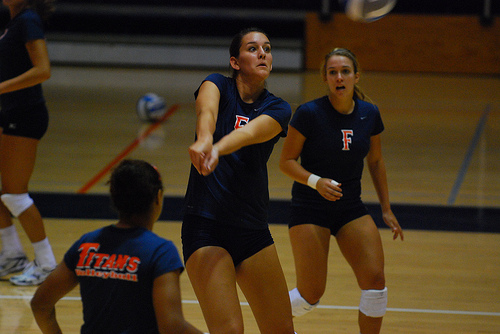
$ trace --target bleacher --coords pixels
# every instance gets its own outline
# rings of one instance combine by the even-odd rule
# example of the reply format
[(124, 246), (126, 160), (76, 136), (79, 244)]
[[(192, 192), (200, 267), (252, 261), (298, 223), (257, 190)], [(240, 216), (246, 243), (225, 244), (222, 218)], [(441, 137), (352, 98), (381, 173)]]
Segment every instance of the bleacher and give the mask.
[[(186, 0), (163, 1), (155, 0), (61, 0), (56, 2), (56, 10), (47, 27), (47, 36), (51, 59), (54, 64), (120, 66), (216, 67), (227, 67), (227, 50), (231, 37), (241, 29), (252, 26), (260, 27), (269, 34), (276, 55), (275, 70), (299, 71), (304, 69), (305, 19), (306, 13), (315, 12), (324, 20), (331, 20), (331, 13), (343, 11), (338, 0), (316, 0), (312, 1), (284, 0), (225, 1), (219, 0), (204, 1)], [(488, 24), (490, 17), (500, 13), (500, 3), (487, 0), (461, 1), (447, 0), (420, 0), (416, 1), (398, 1), (392, 13), (444, 15), (476, 15), (483, 24)], [(0, 28), (9, 20), (7, 11), (3, 6), (0, 15)]]

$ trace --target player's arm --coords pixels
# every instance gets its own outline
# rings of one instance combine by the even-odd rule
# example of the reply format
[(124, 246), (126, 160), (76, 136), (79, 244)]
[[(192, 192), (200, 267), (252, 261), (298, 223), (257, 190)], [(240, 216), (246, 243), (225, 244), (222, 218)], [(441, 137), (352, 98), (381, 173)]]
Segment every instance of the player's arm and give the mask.
[(310, 186), (309, 181), (311, 177), (319, 177), (316, 181), (314, 187), (325, 199), (333, 201), (337, 200), (342, 196), (340, 184), (334, 184), (331, 179), (326, 178), (322, 178), (313, 174), (305, 169), (298, 161), (303, 148), (306, 137), (292, 126), (289, 125), (288, 130), (288, 134), (284, 142), (280, 158), (279, 166), (281, 171), (295, 181)]
[(262, 143), (272, 139), (279, 134), (282, 130), (280, 123), (270, 116), (263, 114), (252, 120), (242, 127), (232, 131), (215, 144), (214, 147), (218, 152), (220, 156), (230, 154), (246, 146)]
[(242, 127), (234, 130), (222, 138), (215, 144), (213, 146), (210, 156), (207, 156), (207, 161), (206, 165), (208, 171), (213, 171), (219, 162), (219, 157), (225, 155), (230, 154), (242, 148), (250, 145), (262, 143), (272, 139), (279, 134), (282, 130), (280, 123), (268, 115), (261, 115), (252, 120)]
[(37, 289), (31, 301), (31, 306), (34, 317), (43, 334), (53, 334), (62, 333), (56, 319), (55, 304), (68, 293), (77, 286), (78, 282), (77, 277), (74, 272), (69, 269), (63, 261), (56, 268)]
[(213, 136), (216, 126), (220, 97), (220, 92), (217, 86), (212, 81), (205, 81), (201, 85), (197, 95), (195, 108), (196, 108), (197, 117), (196, 130), (197, 140), (189, 148), (189, 152), (192, 163), (199, 173), (205, 175), (207, 174), (206, 165), (206, 157), (212, 152)]
[(378, 196), (382, 211), (384, 222), (390, 227), (393, 232), (393, 238), (396, 239), (399, 235), (403, 241), (404, 237), (403, 232), (395, 216), (392, 211), (389, 199), (389, 195), (386, 168), (382, 154), (381, 141), (380, 135), (371, 136), (370, 143), (370, 149), (367, 156), (367, 165), (371, 175), (374, 186)]
[(180, 274), (180, 270), (176, 270), (162, 275), (156, 278), (153, 283), (153, 288), (152, 292), (153, 296), (153, 303), (159, 330), (160, 333), (170, 333), (179, 334), (183, 333), (190, 334), (198, 334), (203, 333), (185, 320), (183, 314), (179, 278)]
[(45, 39), (29, 40), (25, 45), (32, 63), (33, 67), (27, 71), (13, 78), (7, 80), (0, 83), (0, 94), (8, 93), (36, 85), (45, 81), (51, 77), (51, 71), (50, 62), (46, 45)]
[(282, 150), (280, 158), (279, 166), (281, 171), (286, 175), (290, 177), (295, 181), (307, 185), (307, 180), (311, 173), (306, 170), (302, 167), (298, 161), (300, 154), (301, 154), (306, 137), (302, 135), (299, 131), (294, 128), (293, 126), (289, 125), (287, 137), (285, 139)]

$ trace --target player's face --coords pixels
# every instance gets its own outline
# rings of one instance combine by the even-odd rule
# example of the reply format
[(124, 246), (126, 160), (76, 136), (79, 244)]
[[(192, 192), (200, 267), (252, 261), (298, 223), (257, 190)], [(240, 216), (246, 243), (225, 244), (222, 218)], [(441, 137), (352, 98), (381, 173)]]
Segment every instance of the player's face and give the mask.
[(254, 77), (259, 80), (266, 80), (272, 69), (272, 62), (271, 45), (267, 37), (263, 34), (259, 32), (250, 32), (243, 37), (240, 48), (240, 54), (237, 59), (233, 57), (231, 62), (232, 66), (239, 70), (239, 75), (247, 77)]
[(331, 94), (339, 98), (352, 98), (354, 93), (354, 86), (359, 80), (359, 73), (355, 73), (353, 64), (351, 60), (344, 56), (334, 55), (327, 60), (326, 67), (326, 80)]

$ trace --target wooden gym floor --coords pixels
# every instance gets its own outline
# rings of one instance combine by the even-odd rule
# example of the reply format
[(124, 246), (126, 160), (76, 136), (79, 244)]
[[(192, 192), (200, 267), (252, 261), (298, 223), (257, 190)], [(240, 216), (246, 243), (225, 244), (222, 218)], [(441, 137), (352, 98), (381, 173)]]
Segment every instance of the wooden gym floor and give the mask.
[[(363, 73), (360, 83), (365, 92), (379, 105), (386, 128), (382, 137), (392, 203), (428, 206), (466, 207), (500, 209), (500, 81), (497, 77), (398, 73)], [(150, 125), (139, 122), (135, 113), (135, 102), (143, 94), (150, 91), (164, 97), (169, 107), (177, 103), (180, 107), (166, 122), (127, 156), (144, 159), (156, 164), (163, 174), (167, 197), (179, 197), (184, 194), (189, 168), (187, 149), (194, 137), (193, 93), (203, 78), (213, 71), (185, 71), (179, 70), (54, 67), (52, 78), (43, 86), (51, 115), (50, 129), (40, 144), (36, 168), (31, 183), (31, 192), (76, 193), (104, 168), (131, 145), (138, 134)], [(385, 249), (389, 305), (382, 332), (387, 334), (500, 333), (500, 233), (430, 231), (406, 229), (404, 242), (392, 240), (388, 229), (380, 229)], [(360, 293), (351, 272), (336, 246), (332, 244), (328, 285), (320, 307), (309, 315), (295, 319), (297, 333), (358, 333), (356, 319)], [(0, 333), (39, 333), (29, 308), (29, 302), (35, 287), (15, 287), (3, 280), (0, 284)], [(300, 103), (327, 93), (317, 73), (273, 73), (268, 81), (269, 90), (287, 100), (295, 109)], [(83, 220), (62, 217), (45, 219), (46, 228), (58, 261), (74, 240), (83, 233), (113, 222), (109, 220)], [(81, 322), (81, 305), (77, 289), (58, 304), (57, 313), (65, 333), (78, 333)], [(293, 262), (286, 225), (271, 225), (289, 288), (295, 285)], [(271, 199), (290, 199), (291, 181), (279, 171), (277, 165), (282, 140), (269, 161)], [(200, 310), (186, 274), (182, 274), (182, 285), (185, 317), (201, 329), (206, 330)], [(180, 221), (162, 221), (155, 225), (155, 232), (175, 242), (180, 250)], [(374, 204), (377, 198), (366, 173), (363, 182), (365, 202)], [(258, 331), (248, 306), (243, 304), (246, 332), (252, 334)], [(87, 193), (106, 194), (107, 173)], [(18, 224), (22, 241), (32, 258), (32, 249)], [(439, 217), (428, 217), (439, 224)]]

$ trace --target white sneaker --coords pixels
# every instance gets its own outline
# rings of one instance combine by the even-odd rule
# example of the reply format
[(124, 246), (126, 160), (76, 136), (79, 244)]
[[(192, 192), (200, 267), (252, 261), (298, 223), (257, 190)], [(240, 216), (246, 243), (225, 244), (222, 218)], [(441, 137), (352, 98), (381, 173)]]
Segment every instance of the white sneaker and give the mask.
[(45, 268), (41, 267), (34, 261), (27, 266), (21, 275), (14, 276), (10, 278), (10, 282), (15, 285), (22, 286), (33, 286), (41, 284), (55, 268)]
[(14, 253), (2, 251), (0, 254), (0, 277), (4, 276), (11, 273), (19, 272), (23, 270), (27, 267), (29, 260), (23, 252), (14, 252)]

